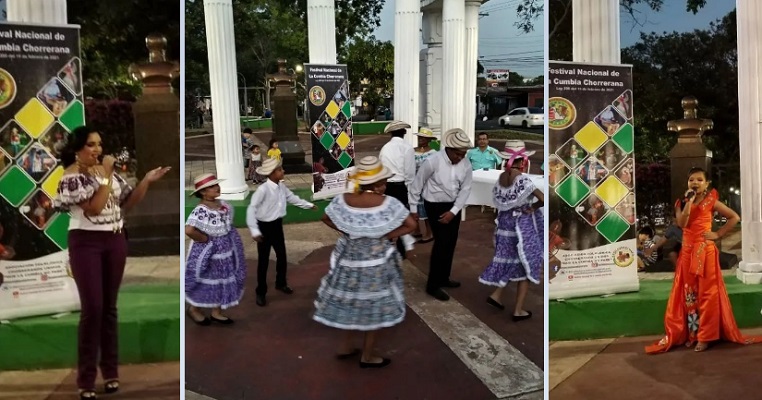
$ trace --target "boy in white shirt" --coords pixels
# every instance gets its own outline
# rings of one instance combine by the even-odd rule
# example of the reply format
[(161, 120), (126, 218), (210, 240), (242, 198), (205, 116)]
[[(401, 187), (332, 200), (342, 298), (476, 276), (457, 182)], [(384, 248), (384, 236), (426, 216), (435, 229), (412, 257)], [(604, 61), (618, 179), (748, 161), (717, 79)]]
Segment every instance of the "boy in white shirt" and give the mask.
[(246, 220), (252, 236), (257, 243), (258, 257), (256, 300), (257, 305), (266, 306), (267, 280), (267, 272), (269, 265), (269, 257), (271, 249), (275, 249), (276, 257), (276, 290), (292, 295), (293, 291), (287, 284), (287, 259), (283, 229), (283, 218), (286, 214), (286, 205), (290, 203), (304, 209), (318, 209), (315, 205), (298, 197), (283, 183), (284, 173), (280, 160), (273, 158), (269, 158), (263, 162), (262, 166), (256, 169), (257, 174), (268, 177), (267, 181), (260, 186), (253, 194), (248, 208)]

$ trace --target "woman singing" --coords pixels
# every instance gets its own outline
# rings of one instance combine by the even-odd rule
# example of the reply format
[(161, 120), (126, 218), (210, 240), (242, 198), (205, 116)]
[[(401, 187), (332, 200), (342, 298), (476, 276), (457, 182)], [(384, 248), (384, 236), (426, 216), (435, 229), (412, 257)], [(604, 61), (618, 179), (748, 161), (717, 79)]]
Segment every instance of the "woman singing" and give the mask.
[(96, 399), (95, 384), (98, 365), (105, 383), (105, 393), (113, 393), (119, 389), (118, 371), (117, 312), (117, 297), (125, 266), (127, 251), (127, 242), (123, 229), (124, 224), (123, 215), (143, 199), (150, 184), (164, 176), (170, 168), (162, 167), (149, 171), (134, 190), (114, 170), (115, 158), (107, 155), (99, 162), (103, 150), (101, 136), (97, 131), (84, 126), (76, 129), (70, 134), (61, 156), (65, 170), (58, 187), (58, 195), (55, 201), (56, 208), (71, 213), (68, 241), (68, 249), (72, 273), (77, 286), (81, 304), (81, 311), (78, 335), (78, 371), (77, 382), (81, 399)]
[[(698, 168), (694, 168), (689, 171), (688, 188), (685, 198), (675, 203), (676, 222), (683, 230), (683, 241), (676, 267), (672, 290), (667, 305), (665, 320), (666, 335), (657, 343), (646, 347), (646, 353), (659, 353), (668, 351), (671, 347), (684, 344), (688, 347), (695, 346), (695, 351), (699, 352), (707, 349), (710, 342), (722, 339), (741, 344), (759, 342), (762, 338), (754, 337), (743, 337), (738, 329), (724, 283), (719, 262), (719, 252), (714, 242), (727, 234), (740, 220), (738, 214), (718, 200), (717, 190), (708, 190), (708, 180), (705, 170)], [(716, 232), (712, 232), (712, 222), (714, 211), (727, 218), (727, 223)]]

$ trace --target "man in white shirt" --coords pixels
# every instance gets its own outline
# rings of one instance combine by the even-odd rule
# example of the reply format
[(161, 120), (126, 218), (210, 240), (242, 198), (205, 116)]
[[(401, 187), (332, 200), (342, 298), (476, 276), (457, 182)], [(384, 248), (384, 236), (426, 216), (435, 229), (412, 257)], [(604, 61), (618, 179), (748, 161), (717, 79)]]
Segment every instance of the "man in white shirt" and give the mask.
[(428, 216), (434, 238), (434, 243), (431, 251), (429, 272), (426, 291), (430, 295), (441, 301), (449, 301), (449, 296), (442, 287), (455, 288), (460, 286), (459, 282), (450, 279), (453, 258), (458, 237), (461, 211), (465, 206), (471, 190), (472, 178), (472, 167), (466, 156), (468, 149), (472, 147), (471, 141), (463, 130), (457, 128), (445, 132), (443, 143), (445, 149), (429, 157), (419, 170), (410, 188), (409, 205), (412, 215), (417, 218), (417, 205), (422, 202)]
[[(379, 154), (379, 159), (383, 165), (391, 171), (392, 175), (387, 181), (385, 194), (395, 198), (408, 207), (408, 188), (412, 183), (416, 173), (415, 158), (415, 151), (414, 147), (405, 141), (404, 137), (407, 131), (412, 126), (402, 121), (392, 121), (385, 127), (384, 132), (391, 135), (390, 141), (383, 146)], [(415, 240), (409, 235), (405, 235), (397, 240), (397, 248), (404, 259), (407, 250), (412, 249), (412, 244)]]
[(300, 198), (281, 182), (284, 176), (284, 172), (279, 159), (269, 158), (256, 171), (259, 175), (268, 176), (267, 181), (258, 187), (251, 198), (250, 204), (247, 210), (246, 220), (253, 239), (257, 242), (258, 257), (256, 299), (257, 306), (266, 306), (267, 280), (267, 273), (271, 248), (275, 249), (276, 257), (276, 289), (286, 294), (292, 294), (293, 290), (287, 285), (287, 258), (283, 228), (283, 219), (286, 215), (287, 202), (304, 209), (318, 209), (315, 205)]

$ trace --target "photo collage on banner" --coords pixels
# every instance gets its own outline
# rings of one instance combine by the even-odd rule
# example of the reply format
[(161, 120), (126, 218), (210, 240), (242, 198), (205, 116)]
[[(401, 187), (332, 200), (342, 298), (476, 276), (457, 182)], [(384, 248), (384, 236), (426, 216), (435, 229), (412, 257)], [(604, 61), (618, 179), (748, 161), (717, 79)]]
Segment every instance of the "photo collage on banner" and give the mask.
[(69, 217), (68, 213), (59, 213), (52, 207), (59, 181), (63, 173), (63, 167), (59, 165), (60, 153), (69, 131), (84, 124), (79, 28), (75, 26), (49, 26), (2, 23), (0, 27), (0, 36), (3, 50), (0, 54), (4, 68), (0, 69), (0, 276), (0, 319), (79, 309), (79, 304), (75, 286), (67, 271), (68, 257), (66, 252)]
[(614, 66), (559, 62), (550, 62), (549, 67), (548, 125), (549, 129), (548, 167), (549, 199), (549, 234), (550, 298), (568, 298), (639, 290), (636, 253), (634, 154), (634, 142), (632, 84), (632, 67), (623, 65)]
[(305, 64), (306, 85), (309, 104), (309, 118), (312, 146), (313, 168), (313, 199), (326, 199), (347, 191), (347, 168), (354, 166), (354, 144), (352, 128), (352, 112), (348, 81), (347, 69), (346, 65), (327, 65)]

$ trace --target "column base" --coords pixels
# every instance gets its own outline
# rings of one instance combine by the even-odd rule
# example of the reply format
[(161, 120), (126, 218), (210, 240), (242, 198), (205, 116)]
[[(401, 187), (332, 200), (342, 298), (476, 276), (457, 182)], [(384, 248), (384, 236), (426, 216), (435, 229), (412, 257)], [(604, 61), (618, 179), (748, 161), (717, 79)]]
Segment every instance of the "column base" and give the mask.
[(225, 200), (245, 200), (249, 194), (249, 190), (248, 185), (242, 188), (221, 188), (221, 193), (218, 199)]
[(749, 263), (741, 262), (736, 272), (736, 275), (739, 280), (745, 284), (762, 284), (762, 263)]

